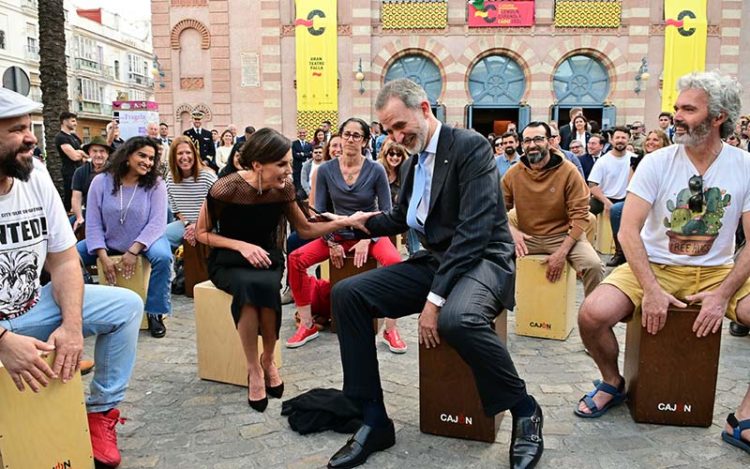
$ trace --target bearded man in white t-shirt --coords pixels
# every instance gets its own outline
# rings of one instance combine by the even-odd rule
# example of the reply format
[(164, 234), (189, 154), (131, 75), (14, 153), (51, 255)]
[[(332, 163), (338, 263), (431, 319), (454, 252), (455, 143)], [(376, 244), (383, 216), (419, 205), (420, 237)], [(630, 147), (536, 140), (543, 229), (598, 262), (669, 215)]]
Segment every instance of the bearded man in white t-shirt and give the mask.
[[(602, 379), (595, 389), (580, 400), (575, 412), (580, 417), (598, 417), (625, 399), (625, 382), (618, 369), (618, 344), (612, 329), (615, 324), (626, 319), (639, 307), (642, 312), (642, 322), (649, 334), (656, 334), (665, 326), (668, 306), (685, 307), (687, 303), (701, 303), (700, 312), (693, 325), (693, 332), (700, 338), (719, 331), (724, 315), (742, 324), (750, 326), (750, 250), (743, 250), (734, 263), (734, 235), (740, 220), (746, 236), (750, 235), (750, 153), (721, 142), (733, 130), (741, 108), (741, 88), (735, 80), (714, 72), (686, 75), (678, 81), (680, 92), (675, 105), (675, 144), (651, 153), (640, 164), (629, 185), (619, 235), (628, 263), (619, 266), (584, 301), (579, 314), (579, 328), (583, 342), (601, 371)], [(725, 441), (750, 453), (750, 388), (735, 413), (729, 415), (723, 436)]]
[[(116, 467), (121, 462), (115, 427), (120, 420), (117, 405), (123, 400), (134, 365), (143, 304), (138, 295), (124, 288), (83, 284), (80, 260), (75, 246), (76, 241), (61, 200), (45, 167), (31, 156), (37, 140), (32, 132), (30, 113), (39, 110), (39, 104), (6, 88), (0, 88), (0, 263), (3, 267), (0, 271), (0, 362), (20, 392), (27, 388), (36, 393), (56, 379), (68, 383), (80, 366), (84, 336), (96, 336), (95, 355), (96, 367), (86, 403), (90, 437), (95, 461), (103, 466)], [(50, 274), (51, 282), (42, 286), (40, 280), (43, 268)], [(41, 355), (55, 351), (54, 361), (50, 367)], [(0, 413), (7, 403), (0, 402)]]

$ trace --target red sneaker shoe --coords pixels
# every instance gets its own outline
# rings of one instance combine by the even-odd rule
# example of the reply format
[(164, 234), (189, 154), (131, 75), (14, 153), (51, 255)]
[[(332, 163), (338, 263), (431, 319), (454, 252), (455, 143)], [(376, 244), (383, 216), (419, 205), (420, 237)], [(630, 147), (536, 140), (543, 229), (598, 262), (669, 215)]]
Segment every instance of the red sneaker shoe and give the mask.
[(291, 338), (287, 340), (286, 345), (287, 348), (295, 348), (300, 347), (304, 345), (308, 342), (317, 338), (319, 334), (317, 327), (314, 325), (308, 329), (304, 325), (300, 324), (295, 334)]
[(407, 346), (400, 336), (398, 330), (394, 328), (394, 329), (390, 331), (384, 330), (383, 334), (383, 338), (384, 342), (388, 345), (389, 349), (392, 353), (399, 354), (404, 354), (407, 350)]
[(111, 467), (117, 467), (121, 462), (121, 456), (117, 446), (117, 436), (115, 428), (117, 423), (124, 423), (124, 419), (120, 419), (120, 413), (118, 409), (114, 408), (106, 412), (93, 412), (87, 414), (94, 459), (101, 464)]

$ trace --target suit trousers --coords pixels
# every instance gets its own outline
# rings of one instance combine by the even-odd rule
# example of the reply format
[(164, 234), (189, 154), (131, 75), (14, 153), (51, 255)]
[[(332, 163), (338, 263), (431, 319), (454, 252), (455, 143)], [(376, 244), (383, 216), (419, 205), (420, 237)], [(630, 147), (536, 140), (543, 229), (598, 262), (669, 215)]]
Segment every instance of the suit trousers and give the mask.
[[(379, 400), (383, 398), (372, 322), (373, 318), (391, 317), (395, 318), (422, 312), (423, 308), (439, 263), (438, 259), (424, 250), (407, 261), (365, 272), (336, 283), (332, 291), (332, 307), (337, 327), (344, 377), (344, 393), (351, 398), (361, 400)], [(526, 393), (524, 381), (520, 379), (506, 347), (499, 339), (492, 326), (492, 321), (503, 308), (497, 296), (473, 276), (473, 268), (458, 280), (439, 313), (438, 331), (441, 342), (446, 340), (472, 369), (485, 413), (490, 416), (513, 407)]]

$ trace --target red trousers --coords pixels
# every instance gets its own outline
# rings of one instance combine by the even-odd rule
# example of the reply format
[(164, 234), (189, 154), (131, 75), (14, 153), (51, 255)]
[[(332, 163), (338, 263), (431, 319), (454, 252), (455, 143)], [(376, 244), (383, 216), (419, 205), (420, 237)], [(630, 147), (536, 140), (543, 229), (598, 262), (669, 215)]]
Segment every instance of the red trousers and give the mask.
[[(306, 271), (311, 267), (330, 258), (329, 257), (329, 247), (323, 239), (319, 238), (299, 248), (288, 255), (288, 278), (295, 302), (298, 307), (310, 305), (312, 301), (313, 285)], [(397, 250), (388, 237), (380, 237), (377, 242), (373, 241), (369, 247), (368, 256), (374, 257), (381, 266), (386, 266), (401, 262), (401, 257)], [(340, 243), (348, 257), (354, 254), (348, 250), (358, 242), (357, 240), (345, 240)]]

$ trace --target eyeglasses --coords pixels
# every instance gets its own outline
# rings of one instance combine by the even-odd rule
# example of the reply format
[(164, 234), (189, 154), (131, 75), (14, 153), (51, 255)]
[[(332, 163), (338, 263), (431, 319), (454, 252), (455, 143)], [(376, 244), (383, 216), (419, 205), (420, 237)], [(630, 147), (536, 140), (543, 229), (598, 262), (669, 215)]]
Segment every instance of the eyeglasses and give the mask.
[(393, 150), (386, 152), (386, 156), (396, 156), (403, 157), (404, 155), (404, 154), (398, 151)]
[(356, 142), (360, 141), (363, 139), (364, 135), (358, 133), (344, 132), (341, 135), (344, 140), (352, 139)]
[(532, 142), (535, 144), (539, 144), (547, 140), (547, 137), (543, 136), (536, 136), (532, 138), (525, 138), (521, 141), (524, 145), (528, 145), (532, 143)]
[(701, 175), (694, 175), (689, 180), (688, 187), (692, 195), (688, 201), (688, 207), (693, 212), (702, 212), (705, 201), (705, 197), (703, 191), (703, 180)]

